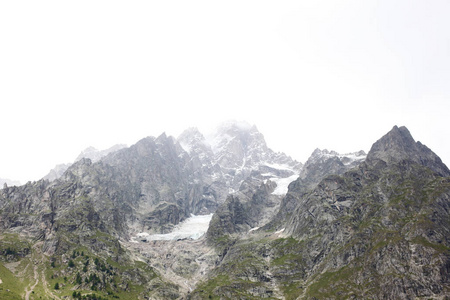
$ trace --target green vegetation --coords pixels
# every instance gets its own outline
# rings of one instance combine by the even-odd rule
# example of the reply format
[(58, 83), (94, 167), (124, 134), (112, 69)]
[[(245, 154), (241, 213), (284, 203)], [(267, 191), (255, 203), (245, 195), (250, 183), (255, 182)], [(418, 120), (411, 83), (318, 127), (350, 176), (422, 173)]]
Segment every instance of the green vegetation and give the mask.
[(290, 283), (282, 284), (280, 287), (280, 288), (284, 295), (286, 300), (294, 300), (298, 298), (303, 292), (303, 286), (298, 282), (288, 282)]
[(18, 234), (7, 234), (5, 233), (0, 236), (0, 260), (7, 261), (17, 261), (26, 256), (31, 252), (31, 247), (29, 242), (20, 238)]
[(442, 244), (437, 244), (429, 242), (428, 240), (421, 236), (420, 237), (416, 237), (411, 241), (414, 243), (421, 245), (425, 247), (433, 248), (437, 253), (441, 253), (445, 254), (450, 255), (450, 247), (448, 247)]
[(362, 288), (352, 280), (352, 276), (354, 276), (361, 270), (358, 268), (354, 268), (349, 266), (345, 266), (336, 271), (332, 272), (326, 272), (318, 275), (314, 282), (309, 286), (305, 294), (310, 298), (314, 297), (318, 299), (330, 298), (336, 297), (344, 299), (354, 296), (359, 294), (359, 290)]
[(74, 260), (69, 260), (68, 265), (69, 268), (71, 268), (75, 267), (75, 265), (73, 261)]
[(9, 300), (16, 300), (22, 299), (21, 293), (25, 288), (24, 283), (14, 276), (14, 274), (0, 263), (0, 279), (3, 281), (0, 285), (0, 299)]
[[(260, 299), (260, 297), (254, 296), (251, 293), (247, 292), (253, 288), (261, 287), (261, 283), (248, 281), (239, 279), (232, 280), (229, 276), (225, 275), (219, 275), (200, 284), (194, 293), (199, 296), (203, 299), (246, 299)], [(276, 298), (270, 297), (265, 298), (268, 299), (274, 299)]]

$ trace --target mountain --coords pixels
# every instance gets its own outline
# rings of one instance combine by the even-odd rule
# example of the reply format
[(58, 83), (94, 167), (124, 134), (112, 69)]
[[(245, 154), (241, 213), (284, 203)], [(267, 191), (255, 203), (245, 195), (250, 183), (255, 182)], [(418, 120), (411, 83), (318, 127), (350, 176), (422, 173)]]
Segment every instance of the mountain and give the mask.
[(56, 165), (53, 169), (51, 169), (47, 175), (42, 178), (50, 181), (53, 181), (61, 177), (64, 173), (72, 164), (68, 163), (70, 164), (60, 164)]
[[(245, 123), (227, 123), (220, 125), (211, 135), (205, 136), (193, 127), (176, 138), (162, 134), (157, 137), (146, 137), (135, 144), (110, 153), (95, 162), (87, 158), (74, 162), (59, 179), (31, 182), (19, 187), (5, 187), (0, 194), (0, 299), (35, 299), (41, 298), (90, 299), (335, 299), (444, 299), (450, 296), (450, 171), (434, 152), (413, 139), (406, 127), (395, 127), (376, 142), (368, 153), (358, 152), (342, 155), (332, 151), (316, 149), (304, 166), (284, 154), (271, 151), (256, 127)], [(192, 223), (193, 215), (201, 215), (202, 222), (211, 218), (206, 235), (200, 238), (188, 228), (189, 234), (174, 234)]]
[(226, 122), (217, 127), (215, 131), (208, 136), (208, 142), (214, 154), (216, 162), (224, 168), (230, 170), (243, 170), (247, 168), (253, 169), (257, 166), (263, 166), (269, 164), (286, 164), (291, 165), (296, 169), (300, 171), (301, 163), (296, 162), (289, 157), (282, 153), (276, 153), (269, 148), (267, 146), (263, 136), (253, 124), (253, 126), (245, 122)]
[[(126, 147), (126, 145), (122, 144), (118, 144), (104, 150), (98, 150), (93, 147), (88, 147), (78, 155), (74, 162), (76, 162), (84, 158), (89, 158), (93, 162), (97, 162), (102, 158), (110, 153), (117, 151)], [(55, 180), (61, 177), (64, 173), (72, 164), (68, 163), (69, 164), (58, 164), (45, 176), (42, 178), (51, 181)]]
[(314, 187), (324, 176), (331, 174), (339, 175), (358, 165), (366, 159), (366, 154), (362, 150), (357, 152), (344, 154), (340, 154), (335, 151), (332, 151), (316, 149), (311, 155), (305, 164), (299, 177), (310, 187)]
[(100, 160), (102, 158), (106, 156), (110, 153), (115, 152), (122, 149), (128, 147), (124, 144), (117, 144), (107, 149), (101, 150), (97, 150), (97, 149), (93, 147), (89, 147), (82, 151), (79, 155), (75, 160), (75, 162), (76, 162), (84, 158), (89, 158), (92, 162), (96, 162)]
[[(258, 172), (262, 174), (269, 173), (278, 178), (285, 178), (294, 175), (298, 175), (303, 165), (283, 153), (277, 153), (267, 147), (264, 137), (255, 126), (244, 122), (225, 122), (219, 126), (210, 134), (206, 138), (195, 129), (190, 129), (181, 134), (179, 138), (180, 143), (186, 151), (198, 157), (200, 162), (209, 169), (214, 168), (215, 172), (215, 176), (222, 176), (221, 181), (227, 182), (233, 190), (237, 190), (243, 181), (253, 173)], [(220, 170), (216, 169), (220, 166)]]
[[(158, 248), (154, 248), (141, 252), (145, 244), (132, 244), (140, 234), (168, 233), (192, 214), (208, 214), (214, 212), (230, 192), (237, 190), (243, 181), (260, 180), (260, 168), (274, 172), (271, 176), (279, 180), (299, 172), (298, 163), (282, 154), (275, 154), (267, 147), (261, 134), (258, 140), (251, 143), (252, 147), (261, 148), (269, 155), (244, 164), (241, 172), (233, 172), (220, 158), (220, 151), (214, 152), (199, 132), (192, 130), (184, 133), (178, 140), (163, 134), (158, 137), (148, 137), (127, 148), (116, 149), (97, 161), (88, 158), (83, 158), (70, 165), (65, 172), (53, 181), (45, 179), (18, 187), (7, 187), (0, 191), (0, 217), (1, 239), (0, 256), (7, 267), (11, 263), (20, 262), (30, 273), (23, 272), (21, 276), (26, 280), (15, 288), (16, 294), (8, 294), (4, 290), (0, 291), (0, 296), (20, 297), (21, 292), (28, 298), (32, 289), (45, 297), (73, 296), (72, 291), (82, 291), (84, 295), (99, 296), (150, 295), (157, 298), (177, 298), (186, 292), (180, 282), (193, 279), (186, 279), (175, 282), (160, 265), (161, 258), (146, 258)], [(244, 160), (256, 153), (246, 146), (247, 132), (242, 128), (243, 132), (233, 131), (242, 147)], [(3, 283), (16, 282), (12, 269), (4, 269)], [(98, 152), (89, 149), (80, 156), (90, 156), (95, 160), (100, 156), (90, 155)], [(59, 292), (48, 287), (58, 283)], [(190, 272), (181, 271), (180, 275), (192, 277)], [(283, 164), (280, 171), (272, 163)], [(183, 251), (191, 247), (188, 240)], [(34, 287), (26, 282), (35, 282)], [(196, 254), (200, 249), (192, 249)], [(46, 270), (42, 274), (37, 270)], [(35, 267), (30, 264), (33, 259)], [(178, 260), (182, 252), (178, 252)]]
[[(444, 299), (449, 297), (450, 269), (450, 181), (448, 169), (432, 151), (413, 139), (405, 127), (395, 127), (373, 145), (364, 162), (340, 175), (326, 175), (316, 186), (304, 185), (302, 177), (289, 186), (289, 191), (279, 210), (285, 212), (283, 218), (247, 237), (224, 234), (215, 246), (222, 254), (222, 260), (205, 281), (190, 295), (189, 299), (201, 299), (209, 297), (249, 299), (253, 298), (318, 299), (414, 299)], [(293, 201), (284, 201), (290, 197)], [(289, 204), (289, 209), (282, 207)]]
[(407, 128), (394, 126), (392, 130), (373, 145), (367, 157), (367, 160), (370, 165), (374, 165), (379, 162), (383, 162), (389, 164), (408, 161), (422, 165), (434, 171), (441, 176), (449, 176), (450, 174), (449, 170), (438, 156), (427, 147), (419, 142), (415, 142)]
[[(366, 159), (366, 155), (364, 151), (360, 151), (346, 154), (340, 154), (334, 151), (315, 149), (304, 165), (298, 178), (290, 184), (290, 191), (281, 201), (280, 208), (270, 222), (265, 225), (266, 229), (273, 228), (271, 229), (277, 228), (284, 223), (286, 217), (292, 213), (296, 206), (299, 198), (303, 196), (311, 189), (315, 188), (320, 182), (324, 178), (329, 175), (340, 175), (362, 163)], [(296, 193), (291, 192), (295, 189)]]

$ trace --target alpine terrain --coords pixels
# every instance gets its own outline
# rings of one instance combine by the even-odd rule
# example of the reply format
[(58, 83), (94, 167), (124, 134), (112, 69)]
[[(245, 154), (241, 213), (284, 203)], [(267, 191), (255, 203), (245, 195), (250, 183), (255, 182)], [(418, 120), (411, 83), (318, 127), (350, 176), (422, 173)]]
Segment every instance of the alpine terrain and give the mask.
[(186, 129), (177, 139), (162, 133), (159, 137), (146, 137), (129, 147), (118, 145), (104, 151), (88, 148), (71, 164), (57, 167), (43, 179), (20, 186), (5, 186), (0, 191), (0, 299), (347, 299), (448, 299), (450, 295), (450, 171), (437, 155), (420, 142), (416, 142), (405, 127), (396, 127), (375, 142), (367, 154), (362, 151), (344, 154), (317, 148), (304, 164), (270, 149), (256, 127), (243, 122), (227, 122), (218, 127), (212, 134), (205, 136), (195, 128)]

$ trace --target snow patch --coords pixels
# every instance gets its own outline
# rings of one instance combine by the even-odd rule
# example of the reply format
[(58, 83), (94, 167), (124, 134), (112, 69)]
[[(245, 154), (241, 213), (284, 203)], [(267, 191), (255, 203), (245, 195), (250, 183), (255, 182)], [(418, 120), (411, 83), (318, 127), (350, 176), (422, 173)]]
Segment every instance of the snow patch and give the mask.
[(299, 176), (298, 174), (295, 174), (291, 176), (286, 178), (271, 178), (269, 179), (277, 184), (277, 186), (273, 192), (272, 191), (272, 195), (285, 195), (288, 191), (288, 187), (290, 183), (296, 180)]
[(206, 232), (209, 226), (213, 213), (208, 215), (193, 215), (181, 223), (176, 226), (174, 230), (170, 233), (166, 234), (155, 234), (151, 235), (145, 232), (139, 233), (136, 236), (142, 240), (152, 241), (155, 240), (168, 240), (191, 239), (196, 240), (203, 236)]
[(266, 162), (262, 165), (264, 165), (271, 168), (279, 170), (285, 170), (295, 172), (292, 167), (286, 164), (278, 164), (268, 163)]
[(250, 233), (250, 232), (258, 230), (260, 227), (253, 227), (255, 228), (251, 228), (248, 232)]
[(274, 174), (270, 173), (264, 173), (260, 175), (264, 177), (274, 176)]
[(275, 234), (278, 234), (284, 232), (285, 228), (282, 228), (282, 229), (275, 232)]
[(350, 153), (340, 154), (335, 151), (329, 151), (325, 149), (324, 150), (316, 149), (313, 154), (313, 161), (315, 161), (322, 158), (329, 158), (336, 157), (342, 161), (343, 161), (344, 165), (349, 165), (355, 162), (361, 162), (365, 160), (367, 156), (363, 151), (356, 152)]
[(188, 153), (191, 153), (192, 148), (191, 145), (188, 144), (183, 142), (180, 142), (180, 145), (183, 149), (185, 151)]

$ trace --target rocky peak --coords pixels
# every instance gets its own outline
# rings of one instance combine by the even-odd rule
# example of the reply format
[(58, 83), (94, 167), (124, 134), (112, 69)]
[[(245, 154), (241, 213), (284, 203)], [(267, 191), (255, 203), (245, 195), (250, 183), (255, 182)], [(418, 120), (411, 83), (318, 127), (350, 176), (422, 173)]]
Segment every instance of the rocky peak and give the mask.
[[(104, 157), (111, 153), (113, 153), (127, 147), (125, 144), (117, 144), (109, 148), (102, 150), (98, 150), (94, 147), (89, 147), (82, 151), (74, 161), (77, 162), (85, 158), (90, 159), (94, 163), (100, 160)], [(62, 177), (64, 173), (72, 164), (72, 163), (59, 164), (49, 171), (49, 173), (42, 178), (51, 181), (53, 181)]]
[(372, 165), (381, 160), (388, 164), (398, 163), (402, 161), (413, 161), (422, 165), (428, 167), (437, 173), (442, 176), (450, 176), (450, 171), (447, 167), (437, 155), (427, 147), (421, 143), (415, 141), (407, 128), (403, 126), (402, 127), (394, 126), (391, 131), (385, 135), (375, 143), (373, 145), (367, 156), (367, 162)]
[(155, 140), (156, 143), (159, 144), (163, 144), (167, 142), (169, 138), (165, 132), (164, 132), (158, 136)]
[(92, 160), (88, 158), (82, 158), (73, 164), (69, 166), (67, 170), (63, 173), (61, 177), (60, 176), (61, 181), (76, 181), (78, 177), (79, 178), (82, 178), (87, 172), (89, 168), (92, 164)]
[(201, 143), (205, 141), (205, 138), (201, 132), (196, 127), (192, 127), (185, 130), (179, 135), (178, 139), (177, 139), (180, 144), (185, 144), (187, 147), (186, 151), (189, 152), (189, 145), (197, 143)]
[(88, 158), (92, 160), (92, 162), (96, 162), (100, 160), (102, 158), (110, 153), (117, 151), (126, 147), (126, 145), (122, 144), (117, 144), (107, 149), (102, 150), (98, 150), (92, 146), (87, 148), (79, 154), (79, 155), (75, 160), (75, 161), (79, 161), (83, 158)]
[(215, 159), (220, 166), (227, 168), (238, 168), (244, 166), (251, 161), (256, 162), (261, 160), (261, 156), (267, 153), (268, 149), (263, 136), (257, 129), (256, 126), (252, 126), (245, 122), (228, 122), (221, 125), (208, 137), (208, 141), (215, 156)]
[(364, 161), (366, 157), (366, 153), (362, 150), (355, 152), (341, 154), (333, 150), (330, 151), (326, 149), (322, 150), (318, 148), (316, 148), (310, 157), (305, 165), (308, 163), (311, 163), (316, 162), (320, 160), (326, 160), (330, 158), (336, 158), (343, 162), (341, 163), (348, 164), (354, 162), (359, 162), (357, 163)]
[[(64, 173), (71, 165), (72, 164), (58, 164), (45, 176), (42, 178), (51, 181), (53, 181), (61, 177)], [(79, 161), (78, 159), (77, 161)]]
[(180, 135), (177, 140), (182, 147), (185, 151), (192, 155), (195, 154), (199, 155), (202, 154), (206, 155), (212, 158), (213, 154), (210, 146), (207, 142), (203, 134), (196, 128), (190, 128), (184, 131)]
[(316, 148), (305, 164), (299, 177), (310, 185), (315, 185), (325, 176), (333, 174), (341, 174), (350, 169), (358, 165), (366, 159), (366, 155), (364, 151), (359, 151), (350, 153), (342, 154), (332, 150), (330, 151), (326, 149), (323, 150)]

